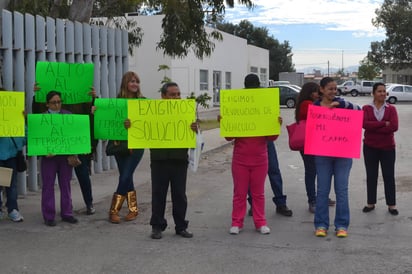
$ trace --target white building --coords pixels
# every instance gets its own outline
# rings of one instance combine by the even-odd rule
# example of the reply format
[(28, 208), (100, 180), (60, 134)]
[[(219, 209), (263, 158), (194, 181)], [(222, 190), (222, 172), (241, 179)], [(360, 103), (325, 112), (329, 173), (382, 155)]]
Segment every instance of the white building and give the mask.
[[(178, 84), (181, 90), (183, 99), (192, 92), (198, 95), (207, 92), (210, 96), (214, 98), (214, 104), (218, 99), (218, 91), (221, 89), (234, 89), (243, 88), (243, 81), (245, 76), (250, 72), (258, 74), (263, 86), (267, 86), (268, 82), (269, 66), (269, 50), (247, 45), (247, 40), (222, 32), (223, 41), (215, 41), (215, 49), (210, 57), (206, 57), (202, 60), (196, 58), (192, 52), (185, 58), (172, 58), (169, 56), (164, 56), (162, 50), (156, 50), (157, 44), (163, 31), (161, 27), (161, 23), (163, 16), (139, 16), (128, 17), (134, 18), (142, 29), (144, 34), (141, 46), (135, 49), (133, 56), (129, 56), (129, 69), (136, 72), (140, 76), (142, 93), (149, 98), (160, 98), (159, 91), (162, 79), (166, 76)], [(169, 67), (169, 70), (158, 71), (159, 65), (165, 65)]]

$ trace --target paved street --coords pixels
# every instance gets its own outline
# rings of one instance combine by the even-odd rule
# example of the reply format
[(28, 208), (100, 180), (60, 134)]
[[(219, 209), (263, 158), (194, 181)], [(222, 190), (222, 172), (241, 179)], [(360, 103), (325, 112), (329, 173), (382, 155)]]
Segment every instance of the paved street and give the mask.
[[(288, 150), (286, 128), (282, 126), (282, 133), (276, 143), (284, 184), (284, 191), (288, 198), (288, 204), (294, 213), (292, 217), (285, 217), (275, 214), (271, 199), (273, 195), (267, 181), (266, 188), (266, 215), (272, 232), (268, 235), (261, 235), (255, 231), (251, 217), (246, 217), (244, 229), (237, 237), (228, 234), (231, 221), (232, 193), (231, 162), (232, 146), (220, 138), (218, 129), (205, 132), (206, 146), (197, 174), (189, 171), (188, 188), (188, 212), (189, 228), (194, 234), (194, 238), (186, 239), (175, 235), (170, 200), (166, 212), (170, 224), (161, 240), (151, 240), (150, 235), (150, 180), (149, 155), (147, 151), (135, 174), (135, 178), (140, 214), (136, 220), (128, 223), (112, 224), (108, 222), (108, 212), (112, 194), (116, 187), (117, 171), (113, 170), (94, 175), (92, 179), (97, 214), (86, 216), (78, 184), (73, 180), (72, 191), (74, 207), (80, 224), (72, 225), (58, 221), (56, 228), (43, 225), (40, 207), (40, 193), (30, 192), (19, 200), (20, 209), (25, 218), (24, 223), (13, 223), (8, 220), (0, 220), (0, 273), (308, 273), (412, 273), (412, 175), (411, 166), (412, 104), (396, 104), (400, 119), (400, 131), (396, 134), (397, 148), (397, 162), (396, 171), (398, 216), (392, 216), (388, 213), (383, 194), (383, 186), (380, 180), (378, 190), (378, 204), (373, 212), (366, 214), (361, 211), (366, 201), (365, 171), (362, 158), (354, 160), (350, 180), (350, 194), (351, 222), (348, 239), (338, 239), (330, 232), (326, 238), (316, 238), (313, 234), (313, 215), (308, 211), (303, 176), (303, 163), (298, 153)], [(281, 108), (284, 125), (292, 123), (293, 109)], [(372, 97), (344, 97), (363, 106)], [(332, 222), (334, 217), (334, 206), (329, 211)], [(125, 204), (121, 215), (126, 215)]]

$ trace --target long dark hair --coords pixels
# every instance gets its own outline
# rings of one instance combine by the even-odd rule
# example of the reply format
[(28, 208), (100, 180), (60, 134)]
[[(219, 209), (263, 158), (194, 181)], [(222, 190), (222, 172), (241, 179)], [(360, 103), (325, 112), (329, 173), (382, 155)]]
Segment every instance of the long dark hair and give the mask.
[(299, 119), (300, 107), (303, 101), (309, 100), (313, 101), (312, 94), (314, 92), (318, 92), (319, 94), (319, 86), (317, 83), (313, 82), (308, 82), (303, 85), (297, 99), (297, 102), (295, 110), (295, 117), (296, 123)]

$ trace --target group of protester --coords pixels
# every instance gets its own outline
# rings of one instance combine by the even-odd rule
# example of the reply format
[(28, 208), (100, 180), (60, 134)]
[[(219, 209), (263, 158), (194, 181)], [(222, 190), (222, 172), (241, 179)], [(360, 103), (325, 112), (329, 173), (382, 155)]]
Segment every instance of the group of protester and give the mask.
[[(292, 216), (292, 211), (288, 208), (282, 188), (283, 183), (274, 142), (278, 135), (257, 137), (225, 137), (234, 142), (232, 165), (233, 187), (233, 207), (230, 234), (237, 235), (243, 228), (243, 224), (247, 209), (247, 199), (251, 205), (249, 213), (253, 218), (256, 230), (262, 234), (270, 234), (265, 215), (264, 183), (267, 173), (274, 194), (273, 201), (276, 207), (276, 212), (285, 216)], [(73, 224), (78, 222), (73, 213), (70, 183), (73, 167), (79, 182), (86, 207), (86, 214), (91, 215), (95, 213), (90, 176), (90, 165), (97, 143), (93, 135), (93, 115), (95, 108), (92, 103), (62, 106), (61, 94), (54, 90), (47, 94), (45, 104), (33, 103), (33, 113), (42, 113), (55, 115), (72, 113), (90, 115), (92, 149), (91, 153), (74, 157), (66, 155), (47, 155), (41, 157), (42, 198), (41, 207), (44, 221), (47, 226), (56, 226), (54, 184), (57, 175), (60, 190), (61, 220)], [(395, 157), (395, 148), (394, 133), (398, 128), (398, 119), (396, 108), (385, 101), (386, 92), (384, 83), (376, 83), (373, 87), (373, 101), (363, 107), (364, 144), (363, 149), (367, 180), (367, 204), (362, 211), (366, 213), (374, 210), (376, 204), (378, 169), (381, 164), (385, 188), (386, 203), (390, 214), (397, 216), (394, 173)], [(334, 222), (336, 237), (346, 237), (350, 219), (349, 209), (348, 188), (349, 176), (352, 164), (352, 158), (309, 155), (300, 150), (305, 170), (305, 183), (310, 213), (314, 213), (315, 236), (326, 237), (329, 227), (329, 207), (335, 204), (329, 197), (333, 177), (336, 197), (336, 212)], [(189, 239), (194, 235), (188, 231), (186, 187), (188, 162), (188, 148), (173, 148), (155, 149), (151, 148), (150, 152), (152, 188), (152, 215), (150, 221), (152, 239), (160, 239), (168, 224), (165, 218), (166, 198), (170, 184), (176, 234)], [(117, 224), (122, 221), (119, 213), (125, 200), (129, 210), (123, 220), (130, 221), (138, 217), (137, 195), (133, 179), (133, 175), (144, 153), (144, 149), (129, 149), (126, 154), (114, 154), (119, 172), (119, 180), (111, 202), (109, 213), (109, 222)], [(336, 96), (337, 84), (332, 78), (326, 77), (320, 81), (320, 85), (311, 82), (303, 85), (296, 105), (295, 118), (297, 122), (307, 119), (308, 107), (312, 105), (328, 108), (342, 108), (360, 110), (360, 107)], [(27, 143), (24, 137), (0, 137), (0, 166), (13, 169), (10, 187), (4, 187), (7, 199), (6, 205), (8, 216), (14, 222), (24, 221), (17, 204), (17, 153)], [(122, 79), (118, 98), (137, 99), (145, 98), (140, 89), (140, 79), (135, 72), (126, 72)], [(178, 84), (171, 82), (163, 85), (161, 89), (161, 99), (181, 99)], [(250, 74), (245, 77), (245, 88), (258, 88), (261, 84), (256, 74)], [(196, 132), (200, 126), (194, 121), (189, 127)], [(131, 127), (131, 121), (127, 118), (123, 123), (126, 129)], [(0, 217), (3, 217), (2, 203), (0, 194)], [(95, 98), (97, 93), (92, 89), (89, 95)], [(282, 117), (273, 122), (282, 124)]]

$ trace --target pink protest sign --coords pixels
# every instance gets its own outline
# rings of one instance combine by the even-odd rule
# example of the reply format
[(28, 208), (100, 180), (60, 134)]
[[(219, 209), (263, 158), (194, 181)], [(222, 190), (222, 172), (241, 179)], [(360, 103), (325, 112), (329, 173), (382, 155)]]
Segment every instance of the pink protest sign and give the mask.
[(363, 111), (337, 108), (329, 108), (311, 105), (310, 104), (308, 111), (305, 136), (305, 144), (304, 153), (312, 155), (351, 158), (360, 158), (360, 153), (362, 133)]

